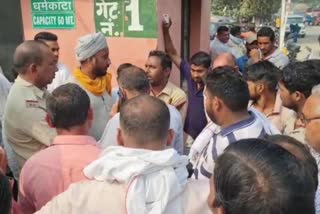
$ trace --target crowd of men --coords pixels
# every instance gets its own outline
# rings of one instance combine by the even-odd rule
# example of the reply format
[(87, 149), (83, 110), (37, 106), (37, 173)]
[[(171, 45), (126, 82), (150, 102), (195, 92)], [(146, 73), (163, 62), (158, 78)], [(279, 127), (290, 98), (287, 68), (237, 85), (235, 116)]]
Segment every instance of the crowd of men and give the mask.
[[(219, 27), (216, 38), (211, 44), (209, 53), (201, 51), (194, 54), (189, 61), (181, 58), (175, 48), (170, 35), (171, 21), (162, 23), (165, 51), (152, 50), (146, 58), (145, 69), (125, 62), (116, 70), (117, 88), (111, 88), (112, 75), (107, 71), (111, 63), (108, 44), (102, 33), (89, 34), (79, 38), (75, 51), (79, 65), (71, 73), (59, 59), (58, 36), (49, 32), (39, 32), (33, 40), (25, 41), (16, 48), (13, 58), (13, 66), (17, 76), (13, 84), (0, 75), (1, 146), (0, 151), (0, 211), (5, 214), (14, 213), (64, 214), (75, 213), (149, 213), (180, 214), (184, 213), (245, 214), (277, 214), (320, 213), (320, 189), (318, 185), (320, 161), (320, 80), (320, 60), (310, 60), (302, 62), (292, 62), (276, 47), (274, 31), (266, 26), (256, 32), (250, 32), (244, 40), (238, 27), (228, 28), (224, 26)], [(179, 68), (181, 77), (186, 80), (187, 92), (169, 81), (173, 64)]]

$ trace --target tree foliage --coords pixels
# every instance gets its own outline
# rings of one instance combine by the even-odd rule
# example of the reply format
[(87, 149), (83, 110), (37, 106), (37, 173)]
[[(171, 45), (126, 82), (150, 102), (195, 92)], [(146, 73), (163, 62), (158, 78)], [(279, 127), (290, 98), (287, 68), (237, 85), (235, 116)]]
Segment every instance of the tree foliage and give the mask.
[(230, 15), (236, 18), (247, 18), (258, 17), (262, 18), (267, 17), (276, 12), (277, 12), (280, 7), (281, 3), (281, 0), (212, 0), (212, 10), (215, 15)]

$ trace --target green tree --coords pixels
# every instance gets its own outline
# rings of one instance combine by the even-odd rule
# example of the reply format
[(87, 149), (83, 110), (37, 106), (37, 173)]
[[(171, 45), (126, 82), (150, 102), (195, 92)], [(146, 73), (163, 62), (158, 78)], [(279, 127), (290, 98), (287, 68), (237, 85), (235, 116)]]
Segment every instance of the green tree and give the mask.
[(241, 0), (212, 0), (212, 13), (215, 15), (230, 15), (228, 14), (234, 15), (233, 12), (237, 11), (240, 5)]
[(281, 0), (212, 0), (212, 10), (213, 14), (220, 15), (222, 15), (231, 14), (237, 18), (249, 18), (249, 19), (254, 17), (257, 18), (267, 18), (269, 17), (279, 9), (281, 5)]

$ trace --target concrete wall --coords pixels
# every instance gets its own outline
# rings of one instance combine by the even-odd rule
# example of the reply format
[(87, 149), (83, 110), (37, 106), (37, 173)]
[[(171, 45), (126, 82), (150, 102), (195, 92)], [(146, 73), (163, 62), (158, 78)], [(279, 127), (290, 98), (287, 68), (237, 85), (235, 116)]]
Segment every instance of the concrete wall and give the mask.
[(210, 0), (191, 0), (191, 5), (190, 6), (191, 10), (190, 19), (191, 24), (190, 31), (190, 56), (199, 51), (209, 51), (209, 34), (210, 12)]

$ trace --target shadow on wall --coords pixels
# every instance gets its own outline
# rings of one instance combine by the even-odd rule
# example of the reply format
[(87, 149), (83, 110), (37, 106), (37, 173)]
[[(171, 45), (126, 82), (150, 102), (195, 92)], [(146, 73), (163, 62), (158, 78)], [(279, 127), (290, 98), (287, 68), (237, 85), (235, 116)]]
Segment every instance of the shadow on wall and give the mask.
[[(2, 1), (0, 9), (0, 29), (2, 29), (0, 32), (0, 65), (2, 68), (3, 72), (7, 78), (11, 81), (15, 80), (16, 75), (13, 71), (12, 58), (14, 51), (18, 44), (20, 44), (23, 40), (23, 32), (20, 2), (19, 0), (12, 0), (8, 1)], [(11, 11), (15, 11), (14, 13)]]

